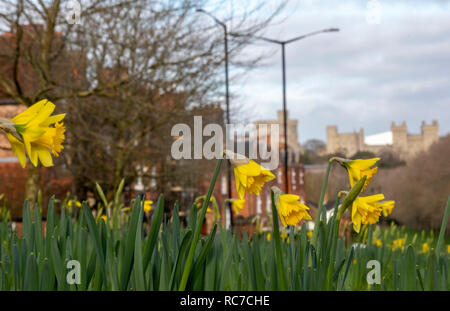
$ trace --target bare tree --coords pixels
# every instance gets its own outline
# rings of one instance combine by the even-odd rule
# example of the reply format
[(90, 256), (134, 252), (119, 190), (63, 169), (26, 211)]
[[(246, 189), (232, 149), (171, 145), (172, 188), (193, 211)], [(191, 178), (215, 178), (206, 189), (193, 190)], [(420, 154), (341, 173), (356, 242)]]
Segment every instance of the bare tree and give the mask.
[[(135, 169), (128, 172), (132, 167), (154, 166), (154, 150), (162, 149), (161, 144), (168, 144), (167, 137), (160, 130), (196, 106), (203, 106), (218, 102), (222, 93), (223, 35), (209, 19), (201, 18), (194, 8), (206, 7), (213, 12), (224, 12), (220, 18), (230, 26), (230, 31), (250, 34), (263, 30), (283, 7), (284, 1), (269, 7), (262, 1), (244, 3), (239, 0), (239, 7), (233, 8), (228, 1), (186, 0), (175, 1), (129, 0), (98, 0), (80, 1), (80, 23), (67, 23), (68, 1), (58, 0), (39, 1), (29, 0), (5, 0), (0, 8), (0, 31), (10, 33), (0, 49), (0, 63), (6, 66), (8, 70), (0, 70), (0, 94), (28, 107), (39, 99), (47, 98), (55, 102), (58, 110), (68, 112), (68, 140), (65, 161), (81, 183), (93, 178), (112, 180), (111, 187), (116, 186), (123, 175), (132, 181), (138, 173)], [(248, 69), (259, 59), (260, 54), (243, 62), (237, 61), (237, 55), (248, 43), (245, 39), (230, 41), (230, 58), (234, 65)], [(27, 199), (35, 199), (39, 178), (39, 170), (30, 166), (26, 194)], [(90, 176), (91, 170), (98, 170), (102, 173)]]

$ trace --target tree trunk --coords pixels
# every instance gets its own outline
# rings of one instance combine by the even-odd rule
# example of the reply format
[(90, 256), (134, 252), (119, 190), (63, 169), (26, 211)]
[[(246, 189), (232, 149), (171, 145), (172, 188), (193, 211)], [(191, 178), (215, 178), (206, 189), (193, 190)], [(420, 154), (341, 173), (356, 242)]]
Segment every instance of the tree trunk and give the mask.
[(40, 179), (40, 166), (39, 164), (36, 168), (32, 165), (30, 165), (26, 182), (25, 199), (29, 201), (30, 210), (33, 211), (35, 202), (36, 202), (39, 189)]

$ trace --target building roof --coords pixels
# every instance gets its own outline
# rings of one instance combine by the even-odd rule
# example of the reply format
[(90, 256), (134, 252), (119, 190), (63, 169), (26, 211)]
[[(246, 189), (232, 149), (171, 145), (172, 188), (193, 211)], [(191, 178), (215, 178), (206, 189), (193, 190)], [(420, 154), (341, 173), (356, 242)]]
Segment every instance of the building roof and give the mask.
[(372, 135), (366, 136), (364, 138), (364, 143), (367, 145), (392, 145), (393, 143), (393, 136), (391, 131), (386, 131), (388, 132), (384, 132)]

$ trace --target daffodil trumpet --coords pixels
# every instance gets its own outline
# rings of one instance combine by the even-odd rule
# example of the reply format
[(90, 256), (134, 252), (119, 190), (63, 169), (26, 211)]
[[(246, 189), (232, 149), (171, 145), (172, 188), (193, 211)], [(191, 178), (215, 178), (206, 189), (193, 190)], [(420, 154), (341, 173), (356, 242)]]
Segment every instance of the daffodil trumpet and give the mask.
[(55, 108), (54, 104), (48, 100), (44, 99), (31, 106), (10, 120), (4, 118), (0, 118), (0, 129), (6, 133), (7, 138), (11, 145), (12, 150), (18, 159), (23, 168), (26, 164), (26, 154), (32, 165), (37, 167), (40, 162), (44, 166), (48, 167), (53, 166), (53, 162), (52, 155), (57, 158), (64, 147), (62, 145), (65, 139), (65, 128), (62, 122), (66, 114), (51, 115)]
[(311, 218), (308, 212), (309, 208), (307, 206), (300, 202), (300, 198), (298, 195), (288, 194), (283, 193), (278, 187), (274, 186), (271, 189), (275, 196), (275, 204), (278, 210), (278, 214), (282, 222), (285, 227), (291, 226), (295, 226), (302, 220), (310, 220)]
[(227, 157), (231, 163), (234, 169), (235, 182), (238, 195), (240, 199), (244, 199), (244, 197), (246, 192), (253, 194), (259, 195), (260, 191), (266, 182), (274, 179), (275, 177), (270, 171), (254, 161), (245, 157), (245, 156), (238, 154), (228, 150), (225, 150), (224, 153)]

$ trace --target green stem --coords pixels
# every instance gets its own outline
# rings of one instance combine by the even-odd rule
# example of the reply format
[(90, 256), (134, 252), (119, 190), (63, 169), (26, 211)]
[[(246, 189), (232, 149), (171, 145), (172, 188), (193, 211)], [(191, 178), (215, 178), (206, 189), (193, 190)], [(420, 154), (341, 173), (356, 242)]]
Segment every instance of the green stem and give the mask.
[(179, 291), (184, 291), (186, 287), (192, 264), (196, 248), (199, 238), (202, 226), (210, 199), (212, 194), (217, 177), (219, 173), (221, 164), (223, 159), (219, 158), (213, 174), (205, 200), (204, 200), (200, 216), (196, 225), (195, 231), (191, 246), (188, 255), (182, 276), (181, 283), (180, 281)]
[(339, 205), (341, 198), (344, 194), (344, 192), (340, 191), (337, 195), (334, 211), (332, 220), (330, 221), (335, 221), (330, 223), (335, 226), (333, 227), (332, 227), (330, 240), (332, 244), (331, 245), (331, 249), (329, 265), (328, 270), (328, 290), (331, 290), (332, 277), (332, 273), (334, 270), (336, 265), (335, 262), (336, 249), (339, 235), (339, 229), (340, 219), (338, 223), (337, 221), (337, 217)]
[(365, 243), (367, 239), (368, 234), (368, 230), (369, 226), (367, 225), (363, 225), (362, 230), (362, 235), (361, 244), (365, 244)]
[(444, 239), (444, 237), (448, 220), (449, 219), (450, 209), (450, 196), (449, 196), (446, 207), (444, 215), (443, 220), (441, 227), (439, 236), (435, 251), (436, 253), (436, 257), (439, 257)]
[(316, 247), (316, 242), (318, 233), (319, 225), (322, 215), (323, 203), (326, 189), (329, 175), (331, 166), (333, 161), (333, 158), (331, 158), (328, 163), (328, 164), (322, 187), (319, 203), (316, 217), (315, 222), (312, 239), (312, 245)]
[(287, 288), (285, 279), (284, 268), (282, 260), (281, 242), (280, 237), (278, 219), (277, 210), (275, 204), (275, 199), (273, 189), (271, 192), (272, 203), (272, 207), (273, 229), (273, 236), (275, 243), (277, 262), (279, 278), (280, 278), (280, 289), (283, 291), (287, 290)]

